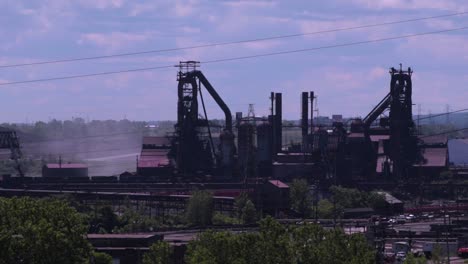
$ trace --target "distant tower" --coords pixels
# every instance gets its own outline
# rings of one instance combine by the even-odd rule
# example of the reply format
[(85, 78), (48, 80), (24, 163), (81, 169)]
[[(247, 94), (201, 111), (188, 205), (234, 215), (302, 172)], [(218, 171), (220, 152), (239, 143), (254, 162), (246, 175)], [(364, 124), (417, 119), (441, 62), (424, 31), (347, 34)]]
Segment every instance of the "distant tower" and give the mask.
[(256, 120), (255, 119), (255, 117), (254, 104), (249, 104), (247, 117), (250, 119)]

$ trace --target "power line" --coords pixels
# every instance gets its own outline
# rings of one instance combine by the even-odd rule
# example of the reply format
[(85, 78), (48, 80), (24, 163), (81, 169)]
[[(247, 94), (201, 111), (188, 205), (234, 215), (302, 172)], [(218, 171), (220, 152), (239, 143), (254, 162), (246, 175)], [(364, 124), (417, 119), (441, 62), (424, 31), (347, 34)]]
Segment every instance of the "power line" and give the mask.
[(376, 27), (399, 24), (413, 22), (456, 16), (468, 14), (468, 10), (467, 12), (460, 12), (442, 15), (425, 17), (403, 20), (380, 23), (334, 29), (303, 33), (273, 36), (261, 38), (250, 39), (226, 42), (221, 42), (199, 45), (189, 46), (177, 48), (172, 48), (152, 50), (134, 52), (122, 53), (108, 55), (85, 57), (77, 58), (61, 59), (46, 61), (16, 64), (0, 65), (0, 68), (7, 68), (28, 66), (50, 64), (71, 62), (91, 60), (105, 59), (117, 57), (140, 55), (152, 53), (159, 53), (194, 49), (239, 44), (257, 42), (296, 37), (344, 31)]
[(106, 75), (120, 74), (122, 73), (137, 72), (153, 70), (169, 68), (173, 68), (175, 66), (169, 65), (165, 66), (160, 66), (144, 68), (134, 69), (130, 69), (117, 71), (113, 71), (97, 73), (88, 74), (76, 75), (57, 77), (47, 78), (41, 79), (29, 80), (10, 82), (0, 83), (0, 85), (5, 85), (22, 84), (26, 83), (45, 82), (59, 80), (72, 79), (90, 77)]
[[(399, 36), (382, 38), (363, 41), (345, 43), (311, 48), (292, 50), (283, 51), (260, 54), (251, 55), (219, 59), (204, 61), (200, 63), (208, 64), (232, 61), (264, 57), (297, 53), (327, 49), (367, 44), (387, 41), (401, 39), (444, 33), (458, 31), (468, 29), (468, 25), (464, 27), (419, 33)], [(175, 67), (172, 65), (168, 65), (164, 66), (160, 66), (136, 69), (132, 69), (116, 71), (103, 72), (99, 73), (76, 75), (38, 79), (21, 81), (17, 81), (0, 83), (0, 86), (20, 84), (29, 83), (42, 82), (89, 77), (97, 76), (118, 74), (132, 72), (136, 72), (170, 68)]]
[(468, 127), (466, 127), (464, 128), (452, 130), (450, 130), (434, 134), (420, 136), (420, 138), (425, 138), (434, 136), (450, 134), (451, 133), (459, 132), (463, 131), (468, 130)]
[(464, 109), (462, 109), (453, 111), (440, 114), (435, 115), (431, 115), (423, 117), (418, 118), (417, 120), (421, 120), (428, 119), (436, 117), (443, 116), (455, 113), (461, 112), (468, 111), (468, 108)]
[(443, 30), (412, 34), (399, 36), (391, 37), (362, 41), (345, 43), (319, 47), (302, 49), (285, 51), (267, 53), (263, 54), (252, 55), (214, 60), (200, 62), (204, 64), (215, 63), (247, 59), (271, 56), (288, 54), (304, 52), (320, 50), (325, 49), (330, 49), (334, 48), (352, 46), (366, 44), (393, 40), (400, 39), (436, 34), (456, 31), (468, 29), (468, 26), (463, 27)]

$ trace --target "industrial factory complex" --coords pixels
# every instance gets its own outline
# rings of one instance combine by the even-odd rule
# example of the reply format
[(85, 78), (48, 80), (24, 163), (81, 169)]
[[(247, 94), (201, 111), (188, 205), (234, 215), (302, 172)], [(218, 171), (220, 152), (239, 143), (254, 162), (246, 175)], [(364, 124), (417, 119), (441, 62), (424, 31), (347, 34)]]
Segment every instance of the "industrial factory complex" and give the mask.
[[(334, 184), (352, 187), (371, 188), (378, 186), (391, 188), (404, 180), (408, 187), (419, 186), (449, 169), (447, 139), (446, 135), (419, 136), (413, 118), (411, 69), (390, 69), (390, 88), (387, 94), (382, 90), (383, 98), (363, 119), (343, 119), (342, 115), (336, 115), (326, 124), (314, 124), (314, 92), (302, 92), (300, 105), (302, 110), (300, 124), (283, 126), (282, 109), (282, 93), (272, 92), (269, 96), (271, 103), (271, 114), (265, 117), (256, 117), (251, 108), (247, 114), (240, 112), (233, 114), (227, 104), (198, 67), (198, 62), (190, 61), (180, 63), (178, 75), (177, 121), (174, 132), (164, 136), (143, 136), (135, 172), (124, 172), (120, 175), (99, 180), (115, 183), (122, 182), (184, 183), (251, 184), (273, 179), (288, 182), (295, 178), (305, 178), (309, 181), (323, 186)], [(19, 170), (19, 177), (10, 182), (43, 183), (50, 181), (91, 182), (86, 164), (66, 163), (61, 160), (57, 163), (44, 165), (42, 178), (30, 179)], [(214, 124), (206, 118), (206, 111), (203, 95), (212, 97), (224, 114), (224, 125)], [(14, 160), (21, 159), (20, 143), (14, 131), (2, 131), (2, 147), (10, 149)], [(295, 127), (300, 131), (300, 141), (284, 142), (283, 130)]]
[[(336, 114), (325, 123), (316, 118), (315, 101), (318, 95), (313, 90), (287, 96), (302, 96), (298, 104), (301, 108), (300, 122), (286, 123), (283, 118), (283, 93), (273, 92), (264, 96), (270, 99), (269, 116), (257, 117), (252, 106), (247, 113), (231, 112), (228, 99), (222, 97), (222, 89), (212, 84), (196, 61), (180, 62), (177, 74), (177, 122), (172, 133), (162, 136), (142, 136), (141, 153), (137, 157), (135, 171), (97, 177), (89, 175), (87, 163), (69, 163), (61, 159), (56, 163), (43, 164), (42, 177), (30, 177), (22, 171), (20, 163), (22, 158), (21, 141), (12, 130), (0, 130), (0, 148), (10, 149), (11, 157), (16, 162), (17, 175), (2, 175), (0, 179), (0, 195), (5, 197), (20, 196), (45, 197), (66, 194), (89, 204), (106, 201), (117, 207), (129, 200), (139, 207), (147, 206), (149, 215), (164, 215), (171, 212), (183, 211), (194, 190), (209, 190), (213, 195), (214, 207), (217, 212), (228, 214), (236, 209), (235, 198), (242, 194), (247, 194), (261, 214), (275, 217), (285, 224), (319, 223), (328, 228), (340, 226), (353, 232), (364, 232), (370, 243), (381, 252), (383, 258), (394, 260), (399, 251), (431, 254), (433, 245), (439, 244), (455, 258), (464, 254), (461, 250), (468, 247), (468, 219), (463, 218), (468, 211), (467, 188), (468, 167), (450, 165), (448, 136), (442, 133), (434, 135), (421, 135), (414, 120), (412, 70), (401, 66), (389, 69), (388, 89), (380, 91), (383, 98), (374, 105), (369, 105), (369, 113), (363, 118), (348, 119)], [(328, 189), (332, 186), (340, 186), (369, 192), (377, 190), (386, 203), (378, 210), (371, 208), (346, 208), (341, 221), (333, 219), (306, 218), (290, 207), (290, 183), (297, 179), (306, 179), (315, 207), (320, 199), (329, 196)], [(89, 234), (88, 239), (97, 250), (109, 253), (123, 263), (134, 263), (153, 241), (164, 240), (173, 244), (182, 256), (185, 245), (196, 236), (197, 230), (185, 230), (157, 230), (150, 234)], [(224, 124), (209, 121), (205, 101), (210, 96), (224, 113)], [(407, 203), (409, 197), (431, 197), (431, 202), (418, 204), (414, 201)], [(285, 133), (295, 128), (297, 140), (286, 140)], [(438, 179), (445, 173), (450, 173), (456, 181)], [(243, 229), (255, 231), (255, 224)], [(235, 228), (215, 227), (239, 232)]]

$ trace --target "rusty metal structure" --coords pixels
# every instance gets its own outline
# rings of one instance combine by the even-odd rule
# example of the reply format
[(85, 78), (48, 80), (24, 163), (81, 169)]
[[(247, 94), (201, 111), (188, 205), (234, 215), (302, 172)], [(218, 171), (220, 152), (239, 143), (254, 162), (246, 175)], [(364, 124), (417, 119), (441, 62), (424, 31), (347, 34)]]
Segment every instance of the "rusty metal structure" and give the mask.
[(10, 150), (10, 159), (12, 159), (15, 163), (15, 168), (20, 176), (23, 177), (24, 175), (23, 171), (21, 167), (20, 161), (22, 157), (22, 154), (20, 145), (19, 140), (15, 131), (6, 129), (1, 129), (0, 132), (0, 149), (6, 149)]
[[(319, 122), (319, 117), (314, 118), (316, 95), (313, 91), (300, 93), (301, 118), (297, 124), (283, 124), (282, 105), (282, 93), (270, 92), (271, 111), (267, 117), (256, 117), (251, 104), (247, 116), (242, 118), (242, 112), (236, 113), (235, 127), (230, 109), (200, 69), (200, 63), (195, 61), (185, 61), (178, 64), (177, 83), (177, 121), (174, 134), (167, 137), (144, 139), (141, 155), (137, 162), (137, 175), (124, 175), (117, 181), (174, 181), (217, 182), (221, 184), (230, 182), (243, 183), (261, 182), (270, 179), (290, 180), (295, 177), (307, 178), (318, 185), (318, 181), (353, 186), (369, 181), (394, 182), (408, 177), (410, 170), (419, 159), (419, 145), (412, 118), (412, 69), (390, 68), (390, 90), (384, 97), (369, 113), (365, 118), (355, 120), (351, 123), (345, 123), (340, 119), (325, 125)], [(210, 122), (203, 97), (206, 93), (212, 97), (224, 114), (224, 123), (221, 130), (216, 131), (221, 125)], [(9, 139), (5, 136), (1, 143), (12, 150), (12, 156), (20, 157), (19, 144), (11, 133)], [(289, 145), (287, 130), (293, 128), (299, 133), (300, 141)]]
[[(173, 141), (174, 152), (172, 152), (176, 161), (176, 167), (180, 175), (189, 177), (199, 173), (206, 174), (220, 174), (226, 177), (231, 177), (233, 169), (235, 149), (234, 142), (234, 135), (232, 131), (232, 118), (231, 111), (202, 72), (197, 69), (199, 62), (193, 61), (187, 61), (179, 63), (178, 82), (178, 92), (177, 115), (176, 134)], [(219, 146), (215, 146), (211, 131), (203, 97), (202, 88), (206, 90), (215, 101), (224, 113), (225, 117), (225, 124), (224, 129), (220, 136), (220, 142)], [(204, 117), (200, 117), (199, 106), (199, 98), (202, 105)]]
[[(414, 123), (412, 117), (412, 69), (403, 70), (401, 64), (399, 71), (392, 67), (390, 70), (391, 79), (390, 84), (390, 91), (378, 105), (363, 119), (366, 138), (369, 142), (372, 134), (377, 135), (381, 133), (383, 129), (389, 136), (388, 144), (384, 145), (384, 155), (388, 157), (386, 166), (393, 179), (402, 179), (407, 177), (409, 169), (414, 163), (418, 161), (417, 138)], [(381, 117), (379, 125), (380, 129), (370, 129), (373, 122), (388, 109), (388, 117)]]

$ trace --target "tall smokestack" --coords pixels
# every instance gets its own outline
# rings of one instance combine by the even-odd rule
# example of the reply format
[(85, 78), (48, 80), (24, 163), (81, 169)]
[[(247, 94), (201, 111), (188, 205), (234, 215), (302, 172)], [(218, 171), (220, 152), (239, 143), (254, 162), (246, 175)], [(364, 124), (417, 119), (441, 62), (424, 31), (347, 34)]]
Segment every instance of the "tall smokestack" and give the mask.
[(314, 108), (314, 93), (312, 90), (310, 93), (310, 97), (311, 111), (311, 115), (310, 120), (311, 120), (310, 124), (311, 130), (311, 135), (314, 131), (313, 126)]
[(275, 127), (276, 133), (276, 153), (281, 152), (282, 148), (282, 94), (280, 93), (276, 93), (275, 96), (275, 118), (276, 122)]
[(302, 92), (302, 113), (301, 117), (302, 137), (302, 147), (304, 152), (306, 150), (307, 142), (308, 128), (309, 124), (308, 119), (308, 107), (309, 103), (308, 96), (308, 92)]
[(275, 112), (274, 111), (275, 94), (274, 92), (273, 92), (272, 91), (270, 96), (271, 104), (271, 115), (273, 116)]

